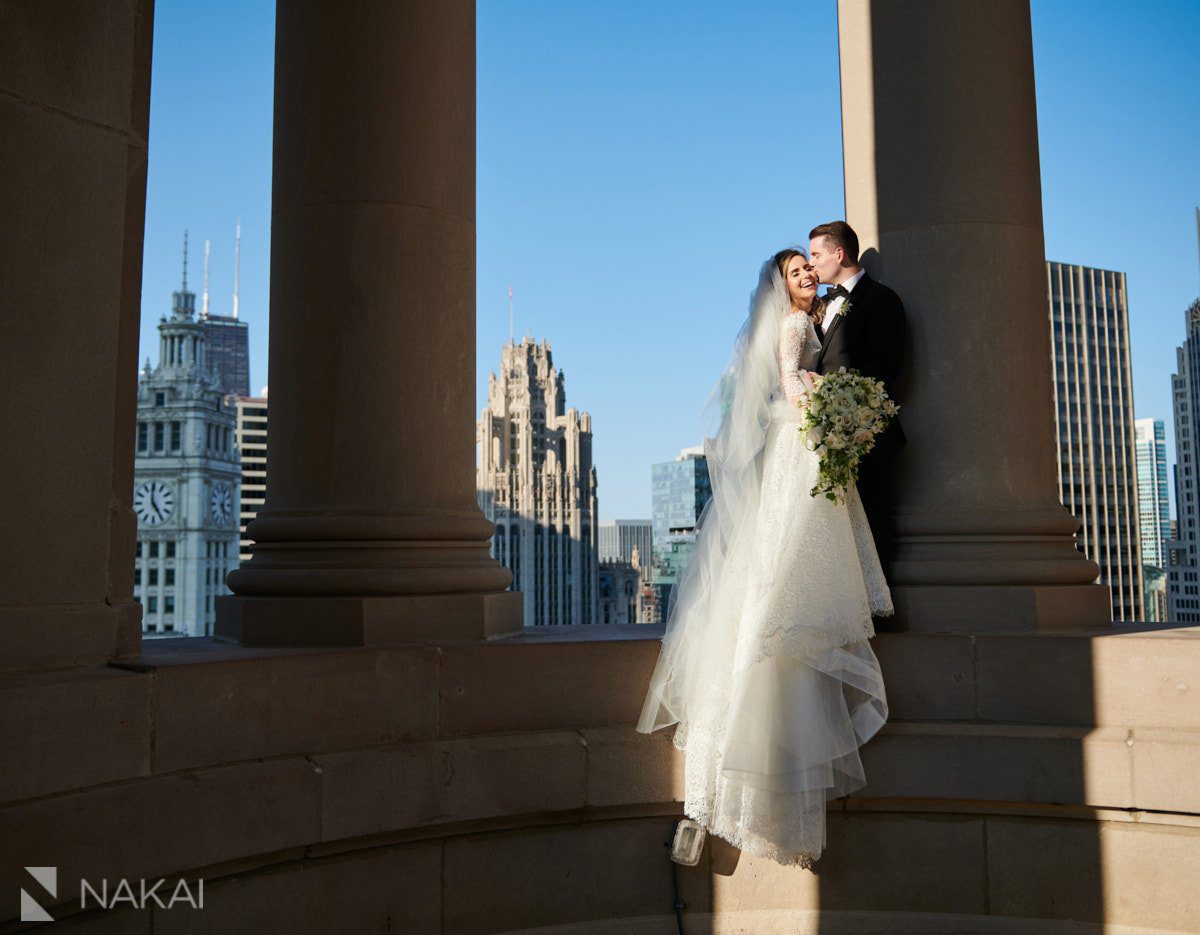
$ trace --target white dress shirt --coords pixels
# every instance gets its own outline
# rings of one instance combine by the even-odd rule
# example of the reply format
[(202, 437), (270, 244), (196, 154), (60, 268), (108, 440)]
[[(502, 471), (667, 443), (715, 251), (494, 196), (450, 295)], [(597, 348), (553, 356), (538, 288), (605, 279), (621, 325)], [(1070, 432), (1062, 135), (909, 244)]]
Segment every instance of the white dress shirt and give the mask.
[[(839, 295), (827, 305), (823, 329), (827, 335), (836, 317), (838, 311), (845, 302), (845, 298)], [(841, 284), (849, 293), (855, 286), (865, 274), (865, 270), (860, 268), (858, 272)]]

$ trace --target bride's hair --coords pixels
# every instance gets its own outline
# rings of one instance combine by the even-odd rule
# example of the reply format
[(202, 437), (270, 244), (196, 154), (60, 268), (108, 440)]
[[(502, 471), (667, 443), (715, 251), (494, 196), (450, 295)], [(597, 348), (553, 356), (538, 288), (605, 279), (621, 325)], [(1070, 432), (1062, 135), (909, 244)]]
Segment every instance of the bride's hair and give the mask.
[[(799, 247), (790, 247), (782, 250), (775, 254), (774, 260), (781, 277), (786, 281), (786, 275), (787, 265), (794, 256), (801, 256), (808, 260), (808, 253)], [(818, 295), (814, 294), (813, 303), (807, 314), (816, 324), (822, 324), (825, 316), (825, 301)]]

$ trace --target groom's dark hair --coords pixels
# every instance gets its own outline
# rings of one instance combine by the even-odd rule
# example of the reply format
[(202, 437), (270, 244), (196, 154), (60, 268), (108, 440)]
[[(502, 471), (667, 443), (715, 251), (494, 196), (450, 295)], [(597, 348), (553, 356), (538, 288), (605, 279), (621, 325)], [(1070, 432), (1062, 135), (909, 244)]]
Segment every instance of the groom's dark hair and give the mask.
[(843, 249), (847, 260), (853, 263), (857, 264), (859, 257), (859, 243), (857, 235), (851, 227), (844, 221), (832, 221), (813, 228), (809, 235), (810, 240), (820, 237), (828, 237), (834, 245)]

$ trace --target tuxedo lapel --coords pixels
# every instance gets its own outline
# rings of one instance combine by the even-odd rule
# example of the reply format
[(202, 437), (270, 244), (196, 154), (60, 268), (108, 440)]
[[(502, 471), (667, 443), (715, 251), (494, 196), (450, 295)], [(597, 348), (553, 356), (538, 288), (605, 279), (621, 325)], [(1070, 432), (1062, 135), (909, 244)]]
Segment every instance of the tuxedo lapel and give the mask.
[(864, 272), (862, 276), (851, 291), (847, 300), (850, 310), (844, 314), (837, 314), (826, 330), (821, 349), (816, 362), (816, 368), (820, 367), (824, 359), (827, 349), (831, 346), (832, 340), (839, 328), (844, 317), (854, 312), (856, 300), (862, 300), (869, 289), (870, 276)]
[(825, 356), (827, 350), (831, 345), (833, 338), (839, 327), (843, 316), (835, 316), (833, 321), (826, 330), (822, 341), (822, 345), (816, 362), (816, 366), (819, 370)]

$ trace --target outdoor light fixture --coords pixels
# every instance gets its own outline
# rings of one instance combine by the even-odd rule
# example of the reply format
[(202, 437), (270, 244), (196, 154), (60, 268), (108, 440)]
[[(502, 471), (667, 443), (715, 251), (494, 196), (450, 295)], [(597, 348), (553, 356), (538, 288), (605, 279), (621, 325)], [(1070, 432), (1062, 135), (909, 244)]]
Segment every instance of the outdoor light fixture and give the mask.
[(704, 828), (693, 820), (685, 818), (679, 821), (676, 827), (671, 853), (671, 860), (679, 864), (690, 866), (694, 866), (699, 862), (706, 834)]

